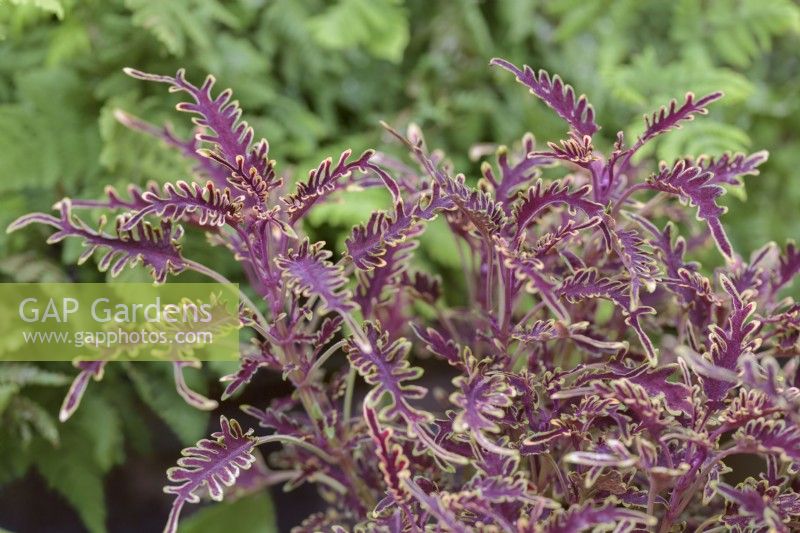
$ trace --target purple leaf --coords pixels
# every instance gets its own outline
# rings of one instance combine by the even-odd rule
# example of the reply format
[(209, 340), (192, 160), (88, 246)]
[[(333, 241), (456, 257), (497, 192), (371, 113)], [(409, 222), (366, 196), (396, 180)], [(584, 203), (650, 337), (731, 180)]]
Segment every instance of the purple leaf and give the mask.
[(210, 181), (204, 186), (194, 183), (188, 183), (184, 181), (179, 181), (174, 185), (168, 182), (164, 187), (163, 195), (150, 190), (146, 191), (141, 195), (141, 203), (145, 204), (126, 220), (122, 230), (130, 230), (142, 222), (145, 217), (151, 215), (158, 216), (164, 219), (175, 221), (179, 220), (187, 215), (195, 215), (195, 222), (202, 226), (222, 226), (227, 223), (237, 223), (241, 218), (242, 202), (241, 198), (233, 198), (229, 189), (220, 190)]
[(579, 451), (571, 452), (564, 456), (563, 460), (570, 463), (587, 466), (596, 467), (607, 467), (626, 468), (631, 467), (637, 464), (637, 458), (628, 451), (624, 444), (619, 441), (611, 439), (596, 451)]
[(622, 310), (625, 320), (625, 324), (635, 332), (649, 362), (654, 365), (657, 361), (658, 352), (641, 324), (641, 316), (656, 314), (656, 310), (648, 306), (635, 307), (632, 302), (631, 295), (624, 281), (600, 277), (596, 269), (592, 268), (579, 269), (571, 276), (564, 279), (560, 287), (556, 290), (556, 294), (570, 302), (577, 303), (587, 299), (601, 298), (609, 300)]
[(795, 424), (788, 424), (782, 420), (772, 420), (761, 418), (749, 422), (737, 432), (734, 438), (743, 447), (764, 453), (779, 453), (784, 460), (800, 461), (800, 430)]
[(278, 257), (275, 262), (283, 272), (289, 287), (294, 289), (295, 293), (302, 296), (317, 295), (322, 301), (324, 305), (321, 313), (331, 310), (344, 314), (348, 313), (356, 309), (350, 291), (344, 287), (347, 281), (343, 274), (341, 266), (335, 266), (328, 260), (332, 255), (330, 251), (324, 249), (322, 241), (312, 244), (306, 238), (296, 250), (291, 250), (285, 255)]
[(753, 488), (749, 487), (735, 488), (726, 483), (718, 483), (717, 492), (735, 505), (737, 514), (748, 518), (747, 524), (753, 529), (759, 526), (766, 531), (778, 533), (787, 533), (791, 531), (783, 522), (783, 518), (789, 519), (789, 515), (781, 516), (779, 509), (772, 505), (770, 498)]
[(504, 416), (506, 411), (512, 404), (515, 391), (507, 382), (502, 374), (493, 372), (485, 373), (479, 368), (472, 368), (469, 376), (459, 376), (453, 380), (453, 384), (459, 389), (450, 396), (450, 401), (459, 408), (456, 412), (456, 416), (453, 422), (453, 430), (457, 433), (469, 432), (478, 444), (492, 453), (503, 455), (516, 455), (516, 450), (499, 445), (495, 442), (496, 438), (495, 434), (502, 433), (499, 423)]
[(585, 198), (591, 186), (585, 185), (574, 191), (570, 191), (570, 181), (553, 181), (545, 190), (542, 180), (538, 180), (524, 195), (520, 195), (521, 201), (515, 205), (513, 217), (516, 224), (515, 239), (519, 239), (525, 230), (542, 212), (546, 208), (552, 205), (565, 205), (572, 214), (578, 209), (590, 217), (601, 215), (603, 210), (602, 206)]
[(594, 120), (594, 110), (583, 95), (576, 98), (574, 90), (570, 85), (565, 85), (559, 76), (551, 77), (546, 71), (540, 70), (537, 75), (529, 66), (525, 65), (522, 70), (506, 60), (496, 58), (491, 60), (490, 64), (500, 67), (514, 74), (518, 82), (529, 88), (530, 92), (540, 99), (551, 108), (568, 123), (573, 131), (582, 136), (591, 136), (599, 129)]
[(273, 370), (281, 370), (281, 365), (279, 361), (271, 351), (271, 347), (267, 342), (256, 343), (258, 351), (244, 355), (241, 360), (239, 369), (234, 373), (221, 377), (220, 381), (224, 383), (228, 383), (221, 397), (223, 401), (229, 398), (249, 383), (258, 371), (262, 368), (269, 368)]
[(490, 239), (505, 223), (505, 213), (501, 204), (497, 202), (485, 191), (473, 189), (466, 184), (464, 175), (459, 175), (454, 178), (446, 177), (440, 181), (444, 197), (450, 199), (470, 223), (468, 230), (473, 230), (485, 238)]
[(592, 144), (592, 140), (590, 136), (586, 135), (581, 138), (573, 135), (568, 139), (559, 141), (559, 145), (549, 141), (548, 146), (551, 151), (539, 154), (545, 157), (567, 161), (585, 168), (590, 168), (590, 163), (598, 159), (594, 152), (594, 148)]
[(252, 453), (256, 443), (256, 438), (252, 436), (252, 429), (244, 432), (238, 422), (220, 416), (220, 432), (212, 433), (212, 439), (202, 439), (194, 446), (182, 450), (177, 466), (168, 470), (167, 476), (171, 484), (164, 487), (164, 492), (175, 496), (167, 523), (164, 529), (164, 533), (176, 533), (180, 514), (185, 503), (198, 503), (203, 490), (212, 500), (221, 501), (224, 495), (224, 488), (233, 486), (241, 470), (247, 470), (257, 459)]
[(406, 480), (405, 484), (412, 496), (419, 502), (420, 506), (432, 516), (440, 526), (446, 527), (448, 531), (455, 533), (467, 533), (471, 530), (460, 522), (454, 514), (447, 507), (442, 501), (439, 495), (435, 493), (427, 494), (419, 485), (415, 480)]
[(72, 199), (71, 202), (72, 207), (77, 209), (84, 208), (94, 208), (117, 209), (133, 211), (146, 208), (149, 204), (144, 200), (143, 196), (147, 191), (157, 195), (161, 193), (159, 184), (153, 181), (149, 181), (144, 189), (136, 185), (132, 184), (127, 187), (127, 194), (130, 199), (124, 199), (120, 193), (112, 186), (106, 186), (105, 193), (107, 200), (90, 200)]
[(798, 249), (794, 241), (787, 241), (785, 252), (780, 256), (778, 268), (775, 274), (772, 289), (773, 293), (775, 293), (792, 282), (794, 278), (800, 271), (800, 249)]
[(375, 446), (379, 460), (379, 467), (390, 496), (396, 505), (405, 505), (411, 498), (404, 484), (404, 480), (410, 479), (411, 473), (409, 469), (410, 461), (405, 455), (401, 446), (397, 442), (392, 442), (393, 430), (389, 427), (383, 429), (379, 423), (376, 411), (365, 402), (363, 409), (370, 435)]
[(352, 150), (345, 150), (340, 156), (335, 166), (331, 158), (324, 159), (316, 168), (309, 171), (307, 181), (298, 183), (295, 193), (282, 198), (282, 200), (287, 206), (291, 225), (301, 219), (306, 212), (320, 200), (338, 188), (342, 181), (351, 176), (354, 171), (365, 172), (378, 169), (369, 162), (375, 151), (367, 150), (354, 160), (350, 162), (346, 161), (352, 156)]
[(569, 316), (568, 312), (555, 293), (558, 284), (546, 273), (543, 263), (538, 259), (514, 252), (505, 245), (500, 245), (500, 250), (505, 258), (504, 265), (511, 270), (519, 281), (525, 282), (525, 289), (532, 294), (538, 294), (554, 315), (561, 321), (569, 322)]
[(384, 394), (389, 394), (391, 403), (381, 409), (381, 417), (390, 421), (400, 417), (410, 424), (432, 422), (432, 416), (428, 413), (411, 406), (409, 400), (418, 400), (424, 397), (428, 390), (423, 387), (407, 383), (416, 380), (423, 374), (421, 368), (411, 366), (407, 358), (411, 343), (404, 339), (399, 339), (390, 343), (388, 334), (380, 329), (380, 325), (372, 322), (365, 322), (364, 332), (369, 343), (369, 349), (362, 349), (354, 342), (347, 343), (348, 357), (351, 363), (368, 384), (373, 386), (372, 398), (376, 401)]
[(399, 284), (403, 287), (409, 290), (412, 295), (433, 306), (442, 296), (442, 282), (440, 277), (431, 275), (421, 271), (410, 272), (406, 270), (402, 272)]
[(656, 519), (643, 513), (622, 507), (617, 507), (613, 502), (596, 505), (590, 502), (582, 504), (576, 504), (564, 511), (554, 513), (550, 519), (541, 527), (541, 531), (548, 533), (578, 533), (604, 525), (615, 526), (620, 530), (621, 526), (627, 525), (629, 529), (636, 525), (644, 525), (648, 526), (656, 524)]
[(555, 320), (538, 320), (531, 325), (526, 327), (521, 325), (517, 326), (512, 334), (513, 338), (524, 343), (537, 343), (542, 342), (556, 338), (560, 336), (557, 330)]
[[(731, 313), (724, 328), (715, 325), (711, 325), (709, 335), (711, 360), (716, 367), (731, 371), (736, 371), (740, 358), (746, 354), (753, 353), (760, 347), (761, 341), (756, 335), (761, 325), (759, 321), (750, 319), (756, 308), (756, 303), (747, 301), (736, 289), (727, 277), (722, 276), (720, 280), (723, 287), (730, 297), (732, 306)], [(705, 392), (711, 402), (718, 406), (732, 386), (729, 382), (709, 378), (703, 382)]]
[(579, 302), (586, 299), (599, 298), (605, 298), (613, 301), (620, 298), (626, 291), (624, 282), (608, 278), (601, 277), (595, 268), (587, 268), (576, 271), (570, 276), (564, 279), (557, 291), (558, 295), (567, 301), (572, 303)]
[(721, 479), (721, 475), (723, 472), (724, 465), (717, 463), (711, 468), (703, 489), (702, 502), (704, 506), (707, 506), (713, 499), (716, 495), (718, 486)]
[(406, 240), (387, 248), (381, 260), (382, 264), (376, 266), (369, 271), (357, 270), (357, 284), (356, 293), (354, 298), (361, 308), (364, 316), (371, 316), (374, 308), (391, 300), (396, 293), (396, 287), (400, 282), (402, 276), (408, 267), (413, 255), (413, 251), (417, 248), (419, 242), (412, 240)]
[(650, 116), (645, 116), (645, 132), (641, 135), (637, 144), (641, 145), (661, 134), (673, 129), (682, 127), (680, 123), (693, 120), (696, 115), (704, 115), (708, 113), (707, 106), (723, 96), (723, 92), (713, 92), (695, 101), (694, 93), (688, 92), (685, 97), (683, 105), (679, 107), (675, 99), (671, 100), (667, 107), (663, 106)]
[(63, 401), (59, 414), (59, 421), (66, 422), (78, 408), (88, 385), (90, 379), (97, 381), (101, 380), (103, 376), (106, 361), (80, 361), (74, 364), (80, 371), (71, 385), (68, 392)]
[(639, 307), (639, 291), (642, 286), (649, 292), (653, 292), (656, 285), (658, 270), (652, 256), (645, 251), (645, 242), (634, 229), (615, 229), (613, 219), (607, 218), (607, 224), (610, 229), (612, 247), (619, 257), (629, 276), (629, 290), (631, 311)]
[(410, 365), (407, 358), (411, 343), (402, 338), (389, 343), (388, 333), (382, 331), (379, 324), (367, 321), (364, 325), (364, 332), (369, 345), (362, 347), (351, 340), (348, 344), (348, 357), (351, 364), (372, 388), (368, 396), (368, 401), (376, 402), (384, 395), (389, 395), (390, 403), (381, 409), (380, 416), (386, 420), (392, 421), (399, 417), (407, 423), (410, 432), (417, 436), (439, 457), (445, 460), (455, 462), (463, 462), (462, 458), (445, 450), (433, 441), (426, 427), (434, 420), (430, 413), (412, 406), (410, 401), (423, 399), (427, 392), (425, 388), (408, 382), (417, 380), (422, 374), (422, 369)]
[(507, 205), (517, 188), (540, 174), (540, 168), (552, 164), (552, 160), (544, 155), (534, 152), (535, 142), (531, 134), (526, 134), (523, 138), (522, 142), (524, 153), (520, 160), (513, 165), (509, 163), (508, 151), (507, 147), (500, 147), (497, 151), (497, 164), (501, 177), (497, 179), (491, 166), (488, 162), (484, 162), (481, 168), (482, 176), (496, 189), (495, 197), (498, 201), (503, 202), (508, 214)]
[(648, 184), (653, 188), (660, 191), (676, 195), (698, 208), (697, 218), (706, 222), (713, 237), (723, 255), (729, 259), (733, 259), (733, 251), (724, 229), (719, 219), (727, 210), (717, 204), (715, 200), (725, 192), (723, 187), (713, 182), (713, 175), (696, 166), (689, 166), (683, 161), (679, 161), (671, 168), (662, 163), (659, 173), (651, 176), (648, 180)]
[(395, 205), (395, 211), (393, 215), (383, 211), (375, 211), (366, 223), (354, 227), (352, 233), (345, 241), (348, 255), (356, 267), (362, 270), (370, 270), (376, 267), (383, 267), (386, 263), (385, 256), (388, 250), (397, 246), (409, 239), (420, 234), (422, 230), (412, 213), (408, 212), (403, 202), (399, 201)]
[(452, 366), (465, 370), (464, 362), (459, 345), (450, 338), (446, 338), (438, 331), (432, 328), (423, 329), (415, 324), (410, 325), (418, 338), (424, 342), (427, 350), (448, 362)]
[(545, 234), (538, 238), (532, 250), (535, 257), (540, 259), (547, 254), (560, 245), (565, 244), (573, 237), (577, 236), (582, 230), (593, 228), (601, 224), (602, 220), (600, 217), (593, 217), (586, 221), (579, 223), (574, 220), (569, 220), (552, 231)]
[(122, 215), (116, 219), (116, 237), (104, 232), (105, 218), (101, 219), (100, 228), (96, 230), (91, 229), (87, 224), (71, 212), (71, 202), (66, 198), (56, 205), (60, 212), (60, 217), (39, 213), (22, 216), (9, 226), (9, 231), (14, 231), (33, 223), (47, 224), (59, 230), (47, 239), (50, 244), (56, 243), (68, 237), (76, 237), (81, 239), (85, 248), (78, 261), (79, 264), (83, 263), (98, 249), (106, 250), (98, 264), (99, 271), (110, 270), (111, 276), (117, 276), (127, 265), (134, 266), (140, 262), (148, 267), (156, 283), (165, 282), (168, 273), (177, 274), (186, 268), (178, 242), (183, 233), (181, 226), (174, 226), (169, 220), (162, 220), (159, 228), (145, 222), (141, 222), (126, 230), (128, 218)]
[(767, 151), (760, 151), (753, 154), (747, 155), (741, 153), (733, 155), (727, 153), (717, 158), (702, 156), (697, 159), (696, 165), (701, 168), (704, 172), (710, 172), (713, 176), (710, 183), (720, 184), (740, 185), (741, 181), (738, 177), (749, 175), (759, 175), (758, 167), (767, 161), (769, 155)]
[(667, 406), (673, 414), (677, 415), (691, 411), (692, 407), (691, 400), (691, 390), (683, 383), (669, 381), (669, 377), (676, 371), (678, 365), (661, 365), (657, 370), (646, 364), (633, 368), (629, 368), (618, 363), (613, 365), (609, 364), (607, 368), (594, 372), (589, 373), (584, 377), (577, 380), (575, 385), (582, 385), (597, 381), (606, 381), (616, 378), (625, 378), (631, 382), (642, 387), (654, 398), (662, 395)]
[(436, 161), (424, 150), (424, 142), (419, 132), (414, 133), (415, 138), (411, 139), (404, 137), (394, 130), (386, 126), (389, 132), (408, 146), (414, 156), (433, 181), (430, 200), (426, 200), (425, 205), (418, 204), (413, 214), (420, 219), (430, 220), (441, 210), (456, 210), (462, 215), (466, 223), (462, 225), (465, 232), (476, 232), (489, 243), (494, 235), (506, 222), (503, 206), (482, 189), (474, 189), (467, 185), (465, 176), (461, 174), (452, 177), (438, 167)]
[(231, 101), (232, 91), (228, 88), (214, 98), (211, 91), (216, 81), (213, 76), (208, 75), (200, 88), (185, 80), (185, 70), (179, 69), (174, 77), (150, 74), (126, 67), (125, 73), (137, 79), (168, 84), (170, 92), (186, 92), (194, 102), (181, 102), (176, 109), (197, 115), (194, 121), (197, 125), (207, 129), (196, 136), (199, 141), (211, 143), (220, 161), (234, 171), (242, 165), (248, 173), (251, 168), (263, 179), (269, 181), (274, 174), (273, 163), (267, 158), (268, 144), (264, 139), (253, 147), (254, 132), (247, 122), (241, 120), (242, 111), (237, 101)]
[(621, 378), (612, 381), (595, 383), (594, 388), (595, 392), (605, 398), (610, 398), (615, 400), (625, 407), (628, 414), (652, 434), (657, 435), (664, 429), (669, 421), (669, 417), (665, 414), (659, 398), (652, 397), (645, 388), (625, 378)]

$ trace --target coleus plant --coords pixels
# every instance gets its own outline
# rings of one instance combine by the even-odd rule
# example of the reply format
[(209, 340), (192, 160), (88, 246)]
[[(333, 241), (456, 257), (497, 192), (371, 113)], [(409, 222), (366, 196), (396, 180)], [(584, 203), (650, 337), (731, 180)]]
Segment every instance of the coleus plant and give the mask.
[[(61, 200), (54, 215), (35, 213), (16, 220), (11, 231), (37, 222), (57, 228), (50, 242), (76, 236), (87, 247), (82, 260), (103, 249), (99, 267), (117, 273), (130, 264), (144, 263), (158, 283), (189, 269), (222, 280), (210, 267), (182, 255), (183, 226), (206, 233), (211, 244), (227, 247), (240, 263), (255, 299), (244, 297), (239, 321), (256, 333), (253, 342), (243, 347), (240, 370), (225, 378), (224, 400), (246, 386), (260, 369), (278, 372), (295, 387), (293, 394), (262, 406), (241, 406), (265, 431), (262, 436), (223, 415), (219, 432), (189, 448), (168, 475), (167, 493), (176, 498), (165, 531), (175, 532), (182, 507), (206, 497), (221, 501), (228, 487), (286, 482), (288, 488), (315, 482), (329, 510), (309, 517), (296, 530), (485, 530), (569, 532), (608, 528), (618, 531), (708, 531), (721, 526), (740, 531), (788, 531), (800, 528), (800, 306), (780, 292), (800, 273), (800, 252), (792, 242), (782, 249), (770, 242), (746, 260), (737, 254), (726, 235), (719, 197), (743, 176), (756, 174), (767, 153), (689, 157), (648, 170), (640, 149), (655, 138), (705, 113), (721, 93), (675, 101), (646, 117), (643, 133), (630, 142), (619, 132), (608, 154), (594, 146), (598, 127), (592, 105), (558, 77), (496, 59), (491, 64), (509, 72), (567, 123), (567, 138), (539, 149), (528, 134), (517, 151), (499, 147), (494, 162), (484, 162), (477, 182), (455, 173), (440, 151), (429, 151), (418, 128), (410, 126), (406, 135), (385, 128), (409, 149), (411, 164), (369, 150), (357, 156), (347, 151), (311, 170), (290, 193), (269, 157), (267, 140), (256, 141), (229, 89), (215, 95), (211, 76), (198, 88), (180, 71), (173, 77), (127, 70), (134, 78), (161, 83), (187, 97), (177, 108), (195, 115), (196, 137), (188, 140), (120, 111), (121, 122), (158, 137), (197, 161), (195, 180), (120, 192), (110, 189), (105, 200)], [(336, 196), (347, 201), (351, 188), (384, 187), (392, 205), (353, 229), (341, 257), (303, 234), (303, 221), (310, 210)], [(420, 236), (437, 217), (444, 220), (460, 250), (466, 304), (455, 305), (436, 272), (425, 272), (414, 258)], [(83, 362), (61, 412), (62, 420), (75, 411), (90, 380), (101, 380), (105, 362)], [(729, 475), (728, 457), (737, 454), (760, 455), (765, 467), (753, 477)], [(176, 385), (183, 398), (199, 408), (213, 409), (218, 403), (189, 389), (181, 376), (187, 362), (175, 362)], [(713, 241), (725, 263), (712, 272), (687, 257)], [(75, 212), (98, 207), (117, 213), (114, 229), (93, 226)], [(423, 373), (430, 355), (450, 366), (446, 376)], [(256, 449), (267, 442), (282, 445), (263, 467)], [(363, 399), (354, 392), (359, 378), (367, 385)]]

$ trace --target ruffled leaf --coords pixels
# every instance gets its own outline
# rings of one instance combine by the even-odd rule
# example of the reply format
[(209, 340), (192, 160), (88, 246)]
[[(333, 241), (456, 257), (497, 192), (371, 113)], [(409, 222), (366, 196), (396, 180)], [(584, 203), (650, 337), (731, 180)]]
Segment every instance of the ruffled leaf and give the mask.
[(400, 245), (406, 240), (419, 234), (422, 228), (416, 224), (416, 218), (406, 208), (401, 200), (395, 204), (395, 211), (393, 215), (383, 211), (375, 211), (366, 223), (354, 227), (351, 235), (346, 239), (345, 244), (349, 258), (353, 261), (354, 265), (361, 270), (370, 270), (376, 267), (382, 267), (386, 265), (386, 257), (387, 251)]
[(348, 313), (356, 309), (356, 305), (353, 301), (351, 292), (343, 287), (348, 283), (342, 272), (342, 267), (334, 266), (328, 259), (332, 256), (331, 252), (323, 248), (325, 242), (321, 241), (311, 244), (307, 238), (297, 248), (277, 258), (275, 262), (282, 271), (289, 287), (294, 289), (295, 293), (302, 296), (317, 295), (323, 302), (322, 313), (331, 310), (344, 314)]
[(655, 260), (645, 249), (647, 245), (635, 229), (616, 229), (614, 221), (608, 218), (607, 223), (610, 229), (612, 248), (618, 255), (628, 273), (630, 304), (632, 310), (639, 306), (639, 293), (642, 286), (650, 293), (655, 290), (658, 272)]
[(384, 395), (389, 395), (390, 403), (381, 409), (380, 415), (384, 420), (392, 421), (399, 417), (407, 423), (410, 434), (417, 436), (440, 458), (455, 462), (463, 462), (462, 458), (447, 451), (433, 441), (426, 428), (434, 419), (429, 412), (414, 407), (410, 401), (423, 399), (427, 392), (426, 388), (409, 382), (416, 381), (422, 374), (421, 368), (411, 366), (407, 358), (411, 343), (402, 338), (389, 343), (388, 333), (382, 331), (379, 324), (367, 321), (363, 326), (368, 346), (362, 346), (352, 340), (347, 343), (348, 357), (350, 362), (369, 385), (373, 387), (368, 396), (368, 401), (377, 402)]
[(559, 76), (551, 77), (546, 71), (540, 70), (537, 75), (527, 64), (521, 69), (506, 60), (496, 58), (491, 61), (492, 65), (498, 66), (512, 73), (516, 78), (518, 82), (529, 88), (530, 92), (539, 98), (567, 122), (572, 130), (582, 136), (591, 136), (599, 129), (595, 121), (594, 109), (588, 102), (585, 96), (576, 97), (574, 89), (569, 85), (565, 85)]
[(734, 439), (742, 445), (745, 449), (750, 448), (763, 453), (779, 453), (784, 460), (800, 461), (800, 430), (797, 426), (788, 424), (782, 420), (773, 420), (761, 418), (749, 422), (735, 434)]
[(717, 158), (704, 156), (697, 159), (696, 165), (701, 168), (704, 172), (710, 172), (713, 176), (710, 182), (715, 183), (733, 185), (741, 185), (740, 177), (750, 175), (758, 175), (759, 171), (758, 167), (767, 161), (769, 155), (767, 151), (763, 150), (758, 152), (748, 155), (742, 153), (734, 154), (727, 153)]
[(182, 228), (174, 225), (168, 220), (162, 220), (159, 228), (143, 221), (125, 230), (129, 219), (124, 215), (116, 219), (116, 237), (104, 232), (105, 219), (101, 220), (100, 228), (96, 230), (89, 227), (83, 220), (72, 214), (70, 199), (64, 199), (56, 205), (60, 212), (59, 218), (41, 213), (34, 213), (21, 217), (9, 226), (9, 231), (14, 231), (33, 223), (40, 223), (52, 226), (59, 231), (50, 236), (48, 243), (56, 243), (68, 237), (76, 237), (81, 239), (85, 248), (79, 259), (79, 264), (85, 262), (97, 249), (106, 250), (98, 264), (99, 271), (109, 270), (112, 276), (116, 276), (127, 266), (134, 266), (140, 262), (148, 267), (156, 283), (163, 283), (169, 273), (177, 274), (186, 268), (178, 242), (183, 233)]
[(180, 514), (185, 503), (196, 503), (200, 501), (201, 491), (205, 491), (212, 500), (219, 501), (223, 499), (225, 487), (231, 487), (236, 481), (241, 471), (250, 468), (257, 458), (252, 453), (256, 443), (256, 438), (252, 436), (252, 429), (244, 432), (238, 422), (220, 416), (220, 431), (211, 435), (214, 440), (202, 439), (194, 446), (182, 450), (182, 456), (178, 461), (177, 466), (168, 471), (167, 476), (171, 484), (164, 487), (164, 492), (175, 496), (167, 523), (164, 529), (165, 533), (176, 533)]
[(682, 123), (693, 120), (696, 115), (704, 115), (708, 113), (707, 106), (723, 96), (722, 92), (713, 92), (697, 100), (692, 92), (686, 94), (683, 104), (679, 108), (676, 100), (671, 100), (667, 106), (663, 106), (650, 116), (646, 115), (644, 119), (646, 128), (644, 133), (639, 137), (639, 143), (642, 144), (670, 130), (681, 127)]
[(586, 198), (591, 186), (585, 185), (573, 191), (570, 190), (570, 182), (566, 180), (562, 181), (555, 181), (545, 188), (542, 180), (538, 180), (535, 185), (529, 188), (526, 193), (521, 194), (521, 200), (514, 207), (513, 218), (516, 224), (515, 233), (518, 239), (522, 233), (546, 208), (552, 205), (565, 205), (573, 215), (578, 209), (590, 217), (601, 215), (604, 207)]
[(410, 462), (405, 455), (401, 446), (397, 443), (392, 441), (393, 431), (390, 427), (382, 428), (380, 424), (375, 409), (364, 403), (364, 415), (370, 435), (375, 445), (379, 461), (379, 467), (383, 476), (384, 482), (388, 488), (388, 492), (395, 504), (400, 505), (408, 502), (411, 497), (404, 484), (404, 480), (411, 479)]
[(170, 92), (186, 92), (193, 101), (179, 103), (176, 109), (197, 115), (193, 120), (199, 126), (206, 129), (197, 136), (198, 141), (211, 143), (220, 161), (230, 169), (235, 171), (239, 165), (239, 159), (246, 171), (253, 169), (262, 179), (273, 182), (275, 187), (273, 163), (267, 157), (268, 145), (265, 139), (253, 146), (254, 132), (247, 122), (241, 120), (242, 111), (237, 101), (231, 101), (232, 91), (228, 88), (215, 97), (211, 93), (216, 79), (209, 75), (199, 88), (187, 80), (183, 69), (178, 70), (175, 77), (145, 73), (131, 68), (125, 68), (126, 74), (138, 79), (168, 84)]
[(460, 376), (454, 379), (453, 384), (459, 389), (450, 396), (450, 401), (459, 408), (453, 421), (453, 430), (458, 433), (469, 432), (476, 442), (490, 452), (502, 455), (516, 455), (516, 450), (499, 445), (495, 441), (494, 435), (500, 433), (501, 429), (499, 423), (504, 416), (506, 411), (512, 404), (515, 391), (507, 382), (501, 373), (494, 372), (484, 373), (480, 369), (475, 369), (471, 376)]
[(184, 181), (179, 181), (175, 184), (167, 183), (160, 195), (150, 190), (144, 192), (141, 196), (141, 202), (146, 205), (140, 208), (131, 216), (127, 219), (122, 229), (129, 230), (140, 224), (145, 217), (151, 215), (174, 221), (179, 220), (189, 215), (193, 215), (191, 221), (202, 226), (221, 226), (227, 223), (236, 223), (241, 217), (242, 202), (241, 198), (233, 198), (229, 189), (220, 190), (210, 181), (204, 186), (194, 183), (188, 183)]
[(540, 528), (543, 533), (578, 533), (604, 525), (616, 526), (619, 531), (629, 530), (637, 525), (650, 526), (656, 523), (655, 517), (611, 503), (594, 504), (592, 502), (572, 505), (569, 509), (554, 513), (550, 519)]
[(368, 150), (352, 161), (348, 162), (352, 154), (352, 150), (344, 150), (334, 166), (332, 158), (326, 158), (316, 168), (309, 171), (307, 180), (297, 184), (296, 190), (293, 194), (283, 197), (282, 201), (286, 204), (291, 224), (298, 221), (314, 204), (338, 188), (343, 180), (347, 179), (356, 171), (365, 172), (371, 169), (376, 170), (378, 169), (369, 162), (375, 151)]
[[(710, 358), (715, 366), (729, 371), (735, 371), (741, 358), (745, 355), (756, 351), (762, 342), (756, 335), (761, 325), (758, 320), (750, 320), (756, 308), (756, 303), (745, 299), (738, 291), (727, 277), (722, 276), (720, 280), (723, 287), (730, 297), (732, 306), (732, 310), (724, 328), (714, 325), (710, 326), (709, 338), (710, 344)], [(733, 385), (726, 381), (708, 378), (703, 381), (704, 389), (710, 401), (718, 405)]]
[(721, 252), (729, 259), (733, 259), (733, 251), (725, 231), (720, 221), (720, 216), (726, 212), (726, 208), (718, 205), (715, 200), (724, 194), (725, 190), (722, 186), (713, 182), (713, 175), (697, 166), (689, 166), (683, 161), (679, 161), (671, 168), (662, 163), (659, 173), (651, 176), (648, 180), (648, 184), (654, 189), (676, 195), (698, 208), (697, 217), (708, 225), (710, 232)]

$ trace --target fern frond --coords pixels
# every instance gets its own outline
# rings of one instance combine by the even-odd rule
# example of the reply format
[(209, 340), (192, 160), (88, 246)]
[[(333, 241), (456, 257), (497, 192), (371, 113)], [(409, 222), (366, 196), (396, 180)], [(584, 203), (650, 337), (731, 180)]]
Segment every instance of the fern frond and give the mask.
[(5, 363), (0, 366), (0, 384), (11, 384), (19, 386), (35, 385), (50, 386), (58, 386), (67, 383), (69, 380), (67, 376), (63, 374), (46, 370), (35, 365), (19, 363)]
[(233, 29), (239, 25), (237, 18), (216, 0), (205, 1), (191, 0), (174, 0), (167, 2), (156, 0), (125, 0), (125, 7), (131, 11), (133, 24), (151, 32), (166, 48), (172, 54), (179, 57), (185, 55), (188, 43), (201, 48), (208, 48), (210, 44), (210, 37), (213, 33), (213, 23), (221, 23)]

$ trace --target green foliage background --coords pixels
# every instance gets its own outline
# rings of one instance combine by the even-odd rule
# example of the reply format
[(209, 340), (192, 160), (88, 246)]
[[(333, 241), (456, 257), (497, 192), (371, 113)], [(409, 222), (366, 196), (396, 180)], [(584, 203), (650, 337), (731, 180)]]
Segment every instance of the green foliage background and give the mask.
[[(666, 137), (655, 149), (658, 158), (768, 149), (772, 156), (760, 175), (726, 198), (733, 212), (725, 218), (735, 246), (744, 256), (767, 241), (800, 237), (800, 182), (795, 174), (800, 165), (800, 8), (793, 0), (561, 0), (438, 0), (0, 0), (0, 227), (30, 210), (46, 210), (61, 196), (99, 196), (106, 184), (176, 180), (189, 174), (188, 164), (156, 141), (127, 130), (113, 119), (114, 109), (125, 109), (156, 123), (172, 120), (179, 131), (190, 131), (163, 90), (125, 77), (122, 67), (166, 74), (184, 66), (193, 82), (212, 72), (221, 88), (232, 86), (258, 136), (268, 137), (272, 154), (286, 174), (302, 175), (323, 158), (347, 147), (393, 150), (377, 123), (381, 119), (401, 128), (413, 120), (423, 128), (431, 145), (445, 149), (458, 168), (477, 176), (477, 163), (468, 157), (474, 143), (513, 143), (529, 130), (542, 142), (557, 139), (563, 128), (554, 115), (509, 78), (487, 67), (493, 55), (558, 73), (594, 103), (606, 144), (618, 128), (633, 136), (641, 126), (641, 115), (690, 90), (701, 94), (722, 88), (728, 96), (706, 117)], [(169, 421), (183, 443), (205, 433), (206, 415), (190, 414), (157, 368), (116, 369), (108, 378), (115, 386), (94, 387), (76, 419), (61, 427), (52, 418), (71, 370), (4, 369), (0, 381), (0, 485), (34, 466), (76, 506), (87, 527), (94, 533), (105, 529), (101, 478), (110, 467), (123, 460), (121, 437), (148, 447), (131, 398), (139, 398)], [(5, 281), (102, 280), (93, 269), (73, 267), (77, 251), (73, 246), (46, 247), (44, 229), (0, 236), (0, 273)], [(382, 199), (367, 194), (357, 201), (316, 210), (311, 229), (337, 242)], [(436, 229), (427, 232), (422, 254), (443, 268), (452, 268), (457, 255), (436, 241)], [(213, 262), (232, 277), (235, 267), (214, 256)], [(75, 453), (80, 442), (91, 442), (95, 453)], [(59, 461), (47, 452), (59, 443)]]

